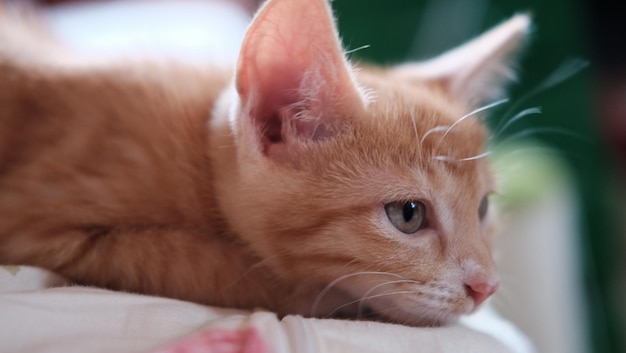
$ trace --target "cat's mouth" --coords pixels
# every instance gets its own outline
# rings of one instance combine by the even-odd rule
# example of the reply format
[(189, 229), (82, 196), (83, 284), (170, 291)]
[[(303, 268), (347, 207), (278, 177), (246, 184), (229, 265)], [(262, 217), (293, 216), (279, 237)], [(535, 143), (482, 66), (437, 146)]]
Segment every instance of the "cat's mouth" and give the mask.
[(477, 309), (475, 302), (469, 293), (462, 288), (458, 288), (448, 285), (439, 285), (435, 284), (415, 286), (414, 283), (398, 283), (394, 285), (389, 282), (384, 282), (387, 286), (376, 283), (365, 283), (356, 281), (350, 286), (343, 287), (349, 298), (342, 298), (341, 302), (333, 302), (334, 308), (328, 312), (330, 317), (361, 320), (367, 320), (415, 326), (440, 326), (450, 324), (457, 321), (461, 316), (469, 314)]

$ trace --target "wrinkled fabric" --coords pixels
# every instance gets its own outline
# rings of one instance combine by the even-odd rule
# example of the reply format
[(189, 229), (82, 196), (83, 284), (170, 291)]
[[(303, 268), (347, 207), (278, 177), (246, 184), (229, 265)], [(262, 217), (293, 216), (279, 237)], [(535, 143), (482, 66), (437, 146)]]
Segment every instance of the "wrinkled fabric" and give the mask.
[[(476, 317), (470, 328), (460, 324), (442, 328), (419, 328), (373, 322), (304, 318), (300, 316), (288, 316), (280, 320), (275, 314), (262, 311), (253, 312), (204, 306), (177, 300), (77, 286), (53, 286), (65, 284), (62, 280), (41, 270), (25, 267), (7, 269), (0, 267), (0, 353), (44, 353), (49, 352), (78, 353), (240, 353), (313, 353), (336, 352), (346, 353), (405, 352), (438, 352), (530, 353), (524, 337), (509, 323), (487, 312)], [(516, 338), (502, 342), (498, 340), (506, 336), (491, 328), (508, 328), (509, 336)], [(480, 327), (483, 322), (491, 326)]]

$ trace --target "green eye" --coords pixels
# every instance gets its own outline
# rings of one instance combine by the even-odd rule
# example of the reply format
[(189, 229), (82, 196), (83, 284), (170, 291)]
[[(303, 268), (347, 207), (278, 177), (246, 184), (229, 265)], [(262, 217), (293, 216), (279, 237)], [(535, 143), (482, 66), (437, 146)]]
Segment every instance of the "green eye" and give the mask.
[(399, 202), (399, 201), (386, 204), (385, 206), (385, 210), (389, 220), (397, 229), (406, 234), (412, 234), (423, 228), (425, 221), (425, 206), (422, 202), (416, 201)]
[(482, 221), (484, 219), (486, 215), (488, 210), (489, 204), (488, 196), (486, 194), (481, 200), (480, 205), (479, 203), (478, 213), (479, 219)]

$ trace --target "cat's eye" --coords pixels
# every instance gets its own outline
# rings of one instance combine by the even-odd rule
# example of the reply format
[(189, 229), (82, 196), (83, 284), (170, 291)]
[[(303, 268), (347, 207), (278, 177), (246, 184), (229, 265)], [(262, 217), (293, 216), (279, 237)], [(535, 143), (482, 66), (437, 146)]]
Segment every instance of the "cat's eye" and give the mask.
[(416, 201), (399, 202), (387, 203), (384, 207), (389, 221), (399, 230), (404, 233), (409, 234), (415, 233), (423, 227), (425, 223), (425, 206), (422, 202)]
[(482, 221), (485, 217), (487, 213), (489, 205), (489, 202), (488, 197), (486, 194), (481, 200), (479, 205), (478, 212), (479, 219)]

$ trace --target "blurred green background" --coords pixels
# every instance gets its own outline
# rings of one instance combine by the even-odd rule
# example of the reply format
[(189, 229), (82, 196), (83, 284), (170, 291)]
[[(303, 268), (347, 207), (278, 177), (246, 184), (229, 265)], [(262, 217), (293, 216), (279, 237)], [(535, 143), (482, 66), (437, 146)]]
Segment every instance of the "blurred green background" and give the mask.
[[(520, 1), (486, 0), (362, 0), (358, 1), (336, 0), (333, 5), (344, 44), (348, 50), (370, 45), (352, 54), (352, 58), (385, 64), (429, 58), (462, 43), (518, 12), (532, 13), (535, 25), (532, 38), (519, 65), (519, 82), (511, 86), (509, 97), (513, 103), (538, 86), (564, 62), (573, 58), (582, 58), (591, 63), (588, 67), (565, 81), (524, 101), (517, 110), (537, 106), (542, 107), (543, 114), (523, 119), (506, 131), (500, 138), (533, 131), (532, 138), (551, 147), (566, 161), (580, 200), (578, 226), (580, 230), (583, 263), (580, 269), (583, 278), (590, 347), (593, 352), (626, 352), (624, 337), (626, 331), (624, 302), (626, 297), (625, 288), (623, 220), (624, 210), (622, 175), (610, 165), (614, 155), (603, 129), (595, 99), (602, 83), (602, 78), (610, 68), (605, 66), (606, 60), (592, 43), (592, 26), (598, 22), (592, 16), (604, 15), (583, 2), (560, 0), (528, 0)], [(504, 113), (506, 107), (490, 115), (489, 122), (495, 126), (508, 117), (497, 115)], [(551, 131), (539, 131), (545, 127)]]

